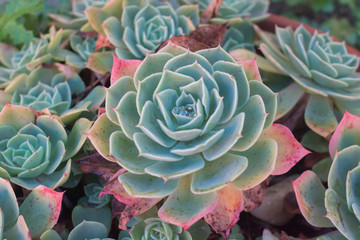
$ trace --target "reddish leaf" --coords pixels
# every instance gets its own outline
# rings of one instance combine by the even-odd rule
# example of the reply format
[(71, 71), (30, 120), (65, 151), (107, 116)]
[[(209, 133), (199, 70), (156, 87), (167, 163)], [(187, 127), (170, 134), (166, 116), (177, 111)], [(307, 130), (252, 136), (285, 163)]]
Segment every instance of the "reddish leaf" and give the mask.
[(222, 43), (224, 39), (226, 30), (227, 23), (222, 25), (217, 24), (213, 24), (206, 26), (198, 28), (189, 34), (188, 37), (189, 37), (212, 48), (214, 48), (222, 44)]
[(96, 42), (95, 48), (94, 50), (96, 51), (102, 48), (107, 47), (111, 48), (115, 48), (111, 43), (107, 37), (101, 34), (99, 34), (99, 35)]
[(85, 173), (87, 173), (94, 174), (103, 178), (107, 180), (113, 177), (121, 168), (117, 163), (111, 162), (102, 157), (99, 153), (94, 153), (96, 154), (89, 155), (80, 159), (76, 160), (81, 170)]
[(267, 187), (269, 184), (269, 180), (267, 179), (258, 185), (250, 189), (243, 191), (244, 211), (249, 212), (254, 209), (261, 205), (261, 204), (263, 200), (263, 196)]
[(200, 23), (207, 23), (211, 18), (216, 16), (219, 10), (221, 5), (223, 2), (223, 0), (212, 0), (209, 4), (208, 6), (203, 12), (201, 16)]
[(134, 60), (120, 59), (113, 55), (113, 64), (110, 82), (111, 80), (111, 85), (113, 84), (122, 77), (124, 76), (128, 76), (133, 77), (138, 67), (142, 62), (141, 60)]
[(249, 80), (256, 80), (262, 82), (262, 81), (258, 66), (256, 62), (256, 58), (255, 58), (251, 60), (237, 61), (237, 63), (243, 66), (245, 72), (248, 79)]
[(213, 211), (212, 211), (204, 217), (205, 221), (213, 228), (215, 232), (222, 235), (226, 239), (229, 234), (230, 230), (236, 223), (239, 219), (240, 212), (243, 210), (243, 198), (242, 191), (237, 190), (237, 189), (230, 185), (228, 185), (217, 192), (219, 198), (218, 203)]
[(190, 36), (179, 35), (181, 36), (176, 36), (169, 39), (161, 43), (159, 47), (157, 48), (156, 52), (163, 48), (164, 47), (170, 42), (177, 45), (190, 50), (191, 51), (195, 52), (196, 51), (209, 48), (209, 46), (195, 40), (195, 39), (188, 37)]
[(132, 218), (147, 211), (148, 210), (161, 200), (163, 199), (161, 198), (141, 198), (140, 201), (135, 204), (128, 204), (125, 208), (124, 210), (121, 214), (119, 221), (119, 228), (122, 229), (127, 230), (126, 223)]
[(346, 111), (343, 117), (335, 131), (330, 140), (329, 147), (329, 151), (332, 158), (334, 159), (336, 152), (341, 150), (351, 145), (356, 145), (360, 144), (360, 117), (357, 116), (350, 113)]
[(123, 186), (118, 180), (119, 175), (125, 173), (125, 169), (121, 169), (111, 177), (107, 183), (105, 184), (103, 189), (99, 195), (100, 199), (102, 195), (109, 194), (113, 195), (117, 200), (126, 204), (135, 204), (137, 203), (142, 199), (140, 198), (133, 197), (127, 193)]
[(312, 152), (305, 149), (295, 138), (289, 129), (285, 126), (278, 124), (274, 124), (263, 132), (262, 137), (266, 138), (270, 138), (276, 141), (278, 147), (277, 158), (275, 168), (271, 175), (279, 175), (283, 174), (287, 172), (299, 161), (306, 155)]

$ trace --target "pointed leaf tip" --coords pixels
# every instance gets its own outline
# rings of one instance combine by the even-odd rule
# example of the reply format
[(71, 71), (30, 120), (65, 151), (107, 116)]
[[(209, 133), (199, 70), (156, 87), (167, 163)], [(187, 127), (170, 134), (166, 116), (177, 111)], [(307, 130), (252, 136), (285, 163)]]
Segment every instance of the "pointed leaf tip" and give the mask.
[(262, 82), (261, 76), (259, 70), (256, 60), (256, 57), (252, 58), (254, 59), (248, 60), (237, 61), (237, 63), (243, 66), (245, 73), (249, 81), (252, 80), (256, 80)]
[(141, 60), (133, 60), (123, 59), (117, 58), (113, 53), (113, 65), (111, 74), (111, 78), (110, 80), (112, 85), (119, 79), (122, 77), (127, 76), (133, 77), (138, 67), (142, 62)]
[(276, 163), (274, 171), (273, 170), (272, 175), (279, 175), (283, 174), (287, 172), (298, 162), (305, 156), (311, 152), (306, 149), (296, 140), (294, 136), (291, 132), (287, 127), (280, 124), (273, 124), (272, 126), (264, 131), (261, 138), (269, 138), (275, 140), (277, 143), (277, 147), (278, 147)]
[(344, 115), (338, 126), (334, 132), (330, 140), (329, 146), (329, 150), (330, 154), (333, 159), (338, 151), (340, 151), (345, 148), (352, 145), (360, 145), (360, 117), (357, 116), (352, 114), (347, 111), (345, 111)]

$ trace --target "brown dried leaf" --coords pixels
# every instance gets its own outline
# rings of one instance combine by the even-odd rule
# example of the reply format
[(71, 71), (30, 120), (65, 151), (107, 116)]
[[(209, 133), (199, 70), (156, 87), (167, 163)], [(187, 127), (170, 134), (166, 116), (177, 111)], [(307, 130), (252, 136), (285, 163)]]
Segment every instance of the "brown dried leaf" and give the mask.
[(225, 36), (225, 33), (227, 29), (227, 23), (226, 23), (222, 25), (217, 24), (213, 24), (205, 26), (198, 28), (189, 34), (188, 37), (189, 37), (212, 48), (214, 48), (222, 44), (223, 41)]
[(254, 209), (261, 205), (263, 198), (263, 196), (267, 187), (269, 184), (269, 180), (267, 179), (261, 183), (253, 188), (243, 191), (244, 209), (244, 211), (249, 212)]
[(109, 161), (102, 157), (99, 153), (94, 153), (96, 154), (89, 155), (77, 160), (76, 161), (83, 172), (86, 173), (94, 174), (99, 176), (106, 180), (108, 180), (116, 174), (121, 168), (118, 164)]
[(200, 19), (200, 23), (207, 23), (211, 18), (216, 16), (222, 3), (223, 3), (223, 0), (212, 0), (202, 14)]
[(126, 223), (132, 218), (147, 211), (148, 210), (160, 201), (163, 198), (141, 198), (139, 202), (135, 204), (128, 204), (122, 212), (119, 221), (119, 228), (122, 229), (127, 230)]
[(182, 35), (179, 36), (176, 36), (166, 40), (167, 41), (162, 42), (158, 48), (157, 48), (156, 52), (163, 48), (170, 42), (177, 45), (185, 48), (188, 49), (193, 52), (204, 49), (208, 49), (210, 47), (188, 36)]

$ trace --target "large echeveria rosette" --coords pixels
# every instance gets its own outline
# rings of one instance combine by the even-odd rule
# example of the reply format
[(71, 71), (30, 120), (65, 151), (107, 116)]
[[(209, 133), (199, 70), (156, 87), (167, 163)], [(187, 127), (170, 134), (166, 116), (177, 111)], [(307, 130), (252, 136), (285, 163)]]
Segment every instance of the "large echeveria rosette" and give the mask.
[(309, 223), (318, 227), (330, 227), (334, 226), (348, 239), (358, 239), (360, 236), (360, 197), (358, 189), (360, 170), (359, 164), (360, 162), (360, 118), (347, 112), (346, 112), (330, 140), (329, 149), (330, 154), (333, 160), (328, 176), (328, 187), (326, 190), (318, 177), (313, 171), (305, 171), (294, 183), (294, 187), (298, 202), (302, 213)]
[[(96, 122), (89, 133), (90, 139), (98, 151), (108, 160), (117, 162), (129, 172), (120, 175), (119, 180), (129, 194), (136, 197), (155, 198), (169, 197), (159, 211), (159, 216), (166, 221), (187, 228), (215, 208), (218, 200), (218, 190), (226, 188), (248, 189), (258, 184), (271, 174), (281, 174), (287, 171), (307, 153), (296, 141), (288, 129), (280, 125), (272, 125), (276, 109), (276, 95), (262, 83), (253, 60), (244, 64), (248, 70), (244, 72), (244, 67), (236, 63), (233, 58), (221, 48), (203, 50), (193, 53), (175, 45), (169, 44), (158, 53), (147, 56), (137, 69), (134, 76), (134, 71), (114, 82), (107, 92), (106, 111)], [(112, 79), (127, 72), (119, 67), (131, 69), (130, 64), (134, 64), (133, 60), (114, 60)], [(291, 147), (285, 147), (291, 142)]]
[(20, 106), (7, 104), (0, 113), (0, 177), (7, 179), (16, 184), (28, 189), (32, 189), (39, 185), (43, 185), (51, 188), (55, 188), (65, 183), (69, 176), (71, 167), (71, 159), (80, 149), (87, 137), (82, 134), (90, 129), (91, 122), (83, 118), (78, 120), (75, 124), (69, 134), (57, 119), (51, 116), (44, 115), (37, 118), (31, 109)]
[(117, 57), (129, 59), (143, 59), (147, 54), (155, 51), (162, 42), (172, 37), (180, 35), (188, 35), (197, 25), (199, 20), (198, 5), (192, 5), (182, 6), (175, 10), (170, 4), (164, 1), (156, 0), (139, 0), (135, 1), (123, 1), (123, 11), (120, 19), (113, 16), (105, 20), (103, 24), (104, 31), (107, 37), (116, 48)]
[(359, 62), (359, 58), (348, 53), (344, 42), (341, 43), (333, 41), (328, 34), (322, 34), (315, 32), (312, 36), (302, 25), (294, 31), (289, 28), (276, 28), (276, 40), (272, 40), (259, 30), (260, 35), (265, 43), (261, 44), (261, 50), (270, 62), (274, 66), (284, 74), (288, 75), (296, 82), (281, 90), (279, 97), (283, 100), (279, 102), (279, 108), (281, 111), (280, 117), (287, 113), (305, 93), (310, 94), (306, 107), (305, 114), (305, 121), (310, 128), (317, 133), (325, 137), (332, 133), (335, 129), (338, 123), (336, 115), (338, 111), (342, 115), (346, 110), (356, 115), (360, 115), (360, 74), (356, 72)]

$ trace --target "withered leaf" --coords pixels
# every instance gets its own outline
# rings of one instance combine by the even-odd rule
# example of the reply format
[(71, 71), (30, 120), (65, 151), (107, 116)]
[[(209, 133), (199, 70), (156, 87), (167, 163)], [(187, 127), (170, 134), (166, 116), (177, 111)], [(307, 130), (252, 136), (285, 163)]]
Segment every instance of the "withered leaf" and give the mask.
[(225, 36), (225, 33), (227, 29), (227, 23), (221, 25), (219, 24), (212, 24), (198, 28), (189, 34), (188, 36), (193, 39), (210, 47), (210, 48), (214, 48), (222, 44), (223, 41)]
[(223, 0), (212, 0), (202, 14), (200, 19), (200, 23), (208, 23), (211, 18), (216, 16), (219, 10), (221, 5), (223, 2)]
[(188, 36), (182, 35), (178, 36), (176, 36), (166, 40), (167, 41), (162, 42), (158, 48), (156, 49), (156, 53), (157, 52), (164, 47), (170, 42), (172, 42), (172, 43), (190, 50), (191, 51), (195, 52), (196, 51), (209, 48), (209, 46), (197, 41), (194, 39)]
[(121, 168), (118, 164), (109, 161), (102, 157), (99, 153), (94, 153), (96, 154), (89, 155), (84, 157), (77, 160), (76, 161), (83, 172), (86, 173), (94, 174), (99, 176), (106, 180), (108, 180), (120, 170)]
[(119, 221), (119, 228), (122, 229), (127, 230), (126, 223), (132, 218), (147, 211), (161, 200), (163, 199), (161, 198), (141, 198), (140, 201), (135, 204), (130, 204), (126, 205), (125, 209), (121, 212), (121, 215)]
[(263, 198), (263, 196), (267, 187), (269, 184), (269, 180), (267, 179), (261, 183), (253, 188), (243, 191), (243, 195), (244, 205), (243, 207), (244, 211), (249, 212), (254, 209), (261, 205)]

